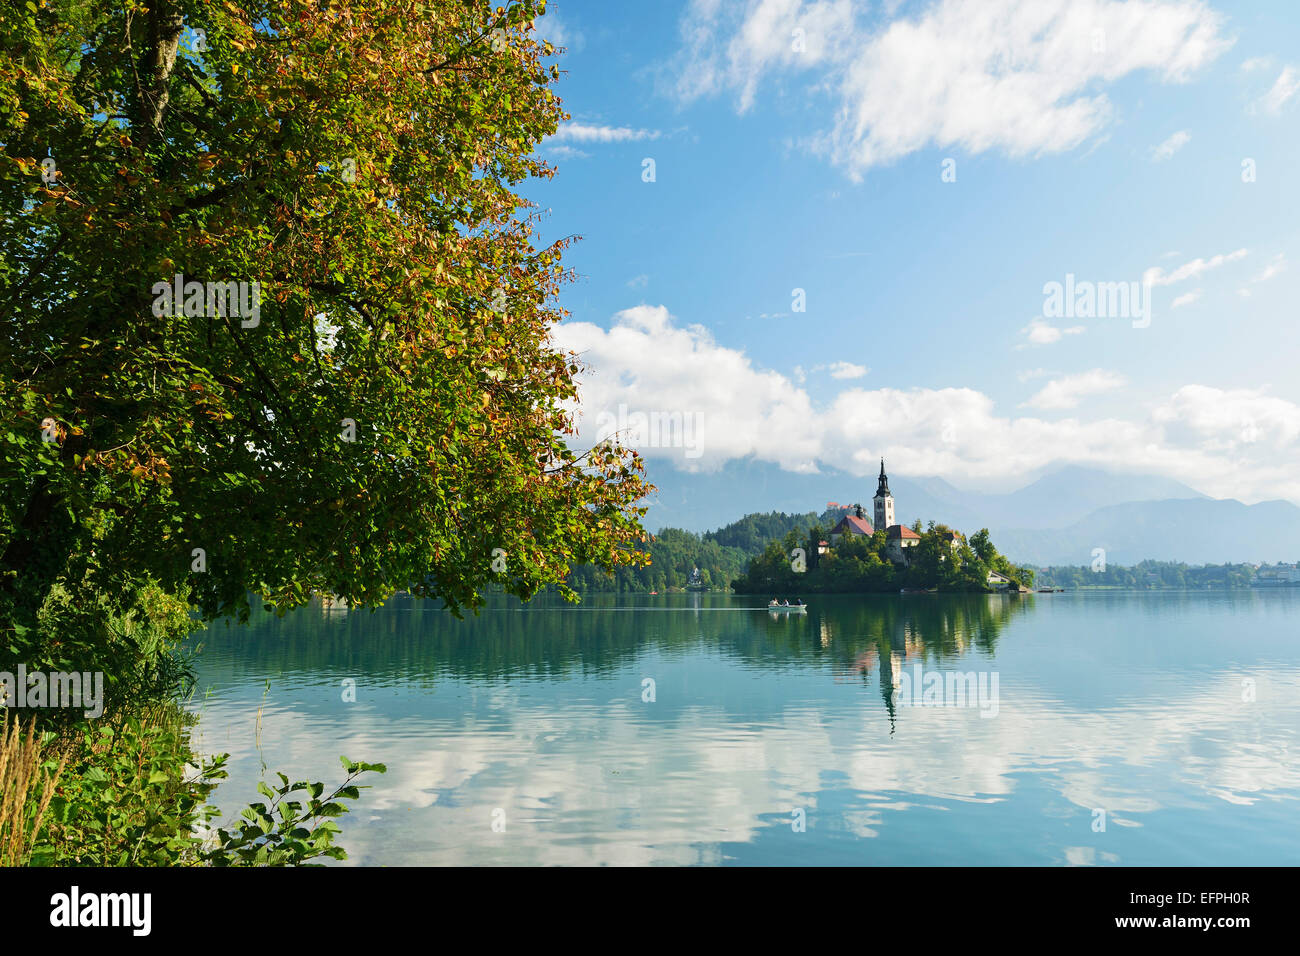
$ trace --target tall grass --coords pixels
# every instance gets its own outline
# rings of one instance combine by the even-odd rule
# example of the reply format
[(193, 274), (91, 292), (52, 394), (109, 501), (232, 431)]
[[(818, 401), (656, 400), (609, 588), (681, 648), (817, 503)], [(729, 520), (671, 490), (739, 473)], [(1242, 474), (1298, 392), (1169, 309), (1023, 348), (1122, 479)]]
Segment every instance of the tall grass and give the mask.
[(50, 767), (49, 748), (31, 720), (24, 734), (19, 718), (6, 709), (0, 727), (0, 866), (12, 867), (25, 865), (29, 860), (47, 810), (68, 759), (65, 751), (56, 766)]

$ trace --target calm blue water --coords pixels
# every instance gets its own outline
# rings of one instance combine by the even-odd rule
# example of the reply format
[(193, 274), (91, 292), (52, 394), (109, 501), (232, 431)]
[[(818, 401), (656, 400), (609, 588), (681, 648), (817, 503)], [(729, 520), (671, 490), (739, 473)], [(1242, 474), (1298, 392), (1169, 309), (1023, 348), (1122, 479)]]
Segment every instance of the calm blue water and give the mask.
[[(467, 622), (401, 597), (376, 613), (309, 608), (241, 628), (218, 625), (201, 636), (198, 747), (231, 754), (231, 779), (214, 794), (229, 819), (255, 795), (261, 774), (339, 781), (339, 754), (389, 765), (352, 812), (340, 820), (351, 864), (788, 864), (1271, 865), (1300, 863), (1300, 590), (1266, 592), (1092, 592), (1020, 596), (854, 596), (811, 598), (808, 615), (770, 615), (756, 599), (719, 595), (593, 595), (581, 606), (500, 601)], [(355, 681), (355, 702), (344, 701), (346, 680)]]

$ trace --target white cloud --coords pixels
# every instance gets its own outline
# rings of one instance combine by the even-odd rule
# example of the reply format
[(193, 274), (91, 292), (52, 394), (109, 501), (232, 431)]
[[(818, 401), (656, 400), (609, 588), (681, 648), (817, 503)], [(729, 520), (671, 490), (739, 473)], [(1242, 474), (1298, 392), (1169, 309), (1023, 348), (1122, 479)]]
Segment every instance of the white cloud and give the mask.
[(842, 58), (850, 50), (854, 36), (853, 10), (851, 0), (750, 0), (743, 4), (723, 4), (715, 0), (693, 0), (679, 26), (685, 49), (672, 68), (674, 93), (685, 101), (734, 89), (741, 113), (752, 107), (759, 83), (766, 72), (779, 67), (808, 66)]
[[(1263, 270), (1250, 279), (1248, 285), (1256, 285), (1270, 280), (1287, 270), (1287, 262), (1285, 253), (1278, 253), (1270, 261)], [(1250, 297), (1252, 293), (1250, 287), (1244, 286), (1238, 289), (1238, 294), (1244, 298)]]
[(1251, 279), (1252, 283), (1258, 283), (1270, 280), (1285, 271), (1287, 266), (1286, 257), (1284, 253), (1278, 253), (1260, 273)]
[[(1268, 389), (1226, 390), (1200, 385), (1185, 385), (1166, 399), (1135, 408), (1123, 418), (1056, 419), (999, 414), (991, 397), (969, 388), (845, 388), (826, 403), (814, 403), (798, 380), (758, 367), (744, 351), (719, 345), (701, 325), (678, 327), (665, 307), (644, 305), (618, 313), (608, 330), (587, 322), (563, 322), (553, 333), (558, 346), (579, 352), (588, 369), (579, 378), (582, 413), (578, 422), (581, 441), (595, 440), (596, 418), (623, 405), (633, 411), (693, 414), (698, 419), (700, 458), (687, 458), (679, 448), (642, 447), (643, 455), (689, 470), (717, 469), (730, 459), (753, 457), (801, 473), (827, 465), (864, 475), (872, 473), (882, 454), (900, 474), (935, 475), (963, 480), (1006, 480), (1056, 464), (1079, 464), (1168, 475), (1210, 494), (1253, 500), (1282, 497), (1300, 501), (1300, 405), (1268, 394)], [(1067, 398), (1118, 386), (1094, 371), (1083, 387), (1059, 386), (1056, 407)], [(1053, 405), (1054, 394), (1044, 389), (1038, 396)]]
[(1300, 73), (1295, 66), (1289, 66), (1284, 67), (1271, 88), (1259, 101), (1258, 106), (1266, 112), (1275, 115), (1279, 115), (1285, 106), (1295, 95), (1300, 88)]
[(1177, 309), (1192, 304), (1200, 299), (1203, 291), (1199, 288), (1188, 292), (1175, 298), (1171, 304), (1171, 309)]
[[(743, 351), (720, 345), (702, 325), (678, 326), (664, 306), (639, 306), (616, 314), (610, 328), (570, 320), (555, 327), (555, 345), (579, 352), (587, 370), (580, 374), (580, 441), (595, 441), (598, 416), (624, 406), (630, 411), (680, 413), (697, 419), (699, 458), (690, 458), (674, 447), (641, 447), (642, 455), (689, 471), (714, 470), (732, 459), (753, 458), (801, 473), (828, 466), (863, 475), (873, 472), (882, 454), (901, 475), (936, 475), (962, 480), (1006, 480), (1059, 463), (1129, 470), (1139, 461), (1143, 470), (1175, 478), (1205, 492), (1252, 501), (1282, 497), (1300, 501), (1300, 405), (1269, 394), (1267, 389), (1220, 389), (1187, 384), (1163, 400), (1135, 407), (1123, 418), (1046, 420), (1033, 415), (999, 415), (992, 397), (968, 388), (867, 389), (851, 384), (827, 402), (815, 404), (798, 379), (759, 367)], [(1113, 372), (1094, 371), (1051, 382), (1030, 401), (1060, 409), (1073, 399), (1120, 386)]]
[(1068, 409), (1076, 407), (1084, 397), (1122, 387), (1126, 381), (1120, 374), (1100, 369), (1094, 369), (1087, 372), (1066, 376), (1051, 381), (1023, 404), (1028, 406), (1046, 410)]
[(669, 457), (688, 469), (719, 467), (727, 460), (753, 454), (791, 470), (811, 470), (818, 449), (817, 436), (806, 427), (814, 414), (809, 396), (780, 373), (757, 369), (743, 352), (718, 345), (704, 326), (676, 327), (666, 307), (642, 305), (619, 312), (609, 330), (584, 322), (563, 322), (555, 328), (555, 344), (578, 353), (591, 372), (580, 377), (583, 415), (580, 425), (583, 436), (594, 441), (595, 416), (602, 410), (614, 415), (621, 403), (631, 412), (691, 415), (697, 427), (693, 439), (707, 452), (702, 461), (691, 460), (683, 447), (643, 448), (648, 457)]
[(647, 287), (650, 277), (646, 274), (640, 274), (627, 281), (626, 285), (630, 288), (637, 289), (643, 289)]
[(548, 145), (544, 147), (547, 155), (557, 159), (583, 159), (590, 158), (590, 154), (580, 149), (561, 144), (557, 145)]
[(1266, 389), (1221, 389), (1199, 385), (1186, 385), (1155, 409), (1152, 416), (1168, 441), (1195, 447), (1229, 461), (1238, 461), (1244, 465), (1242, 479), (1246, 488), (1276, 487), (1281, 495), (1294, 498), (1294, 473), (1297, 467), (1297, 440), (1300, 436), (1300, 407), (1289, 401), (1268, 395)]
[(1034, 345), (1043, 345), (1052, 344), (1058, 341), (1065, 335), (1074, 335), (1084, 333), (1085, 326), (1073, 326), (1062, 329), (1054, 326), (1042, 319), (1036, 318), (1020, 331), (1028, 335), (1028, 343)]
[(1153, 286), (1167, 286), (1192, 278), (1196, 278), (1227, 263), (1239, 260), (1248, 255), (1248, 250), (1242, 248), (1230, 253), (1216, 255), (1208, 259), (1196, 258), (1175, 269), (1171, 272), (1167, 272), (1161, 267), (1152, 267), (1144, 273), (1144, 282)]
[(855, 364), (845, 361), (838, 361), (829, 366), (831, 377), (837, 379), (854, 379), (863, 377), (868, 374), (869, 369), (864, 366)]
[[(1113, 113), (1103, 87), (1138, 71), (1149, 71), (1165, 82), (1183, 82), (1231, 44), (1220, 34), (1224, 19), (1199, 0), (1041, 0), (940, 0), (912, 18), (895, 19), (874, 31), (856, 20), (849, 0), (753, 0), (725, 6), (716, 0), (695, 0), (682, 20), (683, 49), (672, 66), (677, 96), (687, 100), (731, 90), (742, 113), (752, 107), (764, 76), (779, 71), (817, 70), (815, 81), (833, 95), (833, 125), (810, 144), (853, 177), (926, 147), (961, 148), (973, 154), (995, 149), (1017, 157), (1072, 149), (1103, 130)], [(794, 30), (804, 30), (804, 51), (795, 50)]]
[(1152, 162), (1158, 162), (1168, 160), (1191, 139), (1190, 131), (1180, 129), (1152, 150)]
[(559, 127), (554, 135), (548, 138), (547, 142), (572, 140), (587, 143), (596, 142), (601, 143), (655, 140), (661, 135), (658, 130), (636, 129), (628, 127), (619, 127), (569, 122)]

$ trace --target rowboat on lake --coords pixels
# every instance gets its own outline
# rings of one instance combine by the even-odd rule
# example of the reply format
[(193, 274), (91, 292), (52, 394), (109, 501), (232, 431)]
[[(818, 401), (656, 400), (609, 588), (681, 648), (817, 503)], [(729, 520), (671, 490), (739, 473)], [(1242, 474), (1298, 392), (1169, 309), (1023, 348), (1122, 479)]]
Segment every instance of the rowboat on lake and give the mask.
[(780, 604), (773, 601), (768, 604), (767, 610), (775, 612), (786, 611), (792, 611), (799, 612), (806, 611), (807, 605), (803, 603), (795, 604)]

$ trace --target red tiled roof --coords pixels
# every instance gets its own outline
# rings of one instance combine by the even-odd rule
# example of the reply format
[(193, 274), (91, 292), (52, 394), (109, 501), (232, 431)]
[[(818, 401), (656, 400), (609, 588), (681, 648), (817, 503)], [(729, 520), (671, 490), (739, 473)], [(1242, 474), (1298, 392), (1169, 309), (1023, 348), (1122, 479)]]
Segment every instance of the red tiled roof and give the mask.
[(887, 530), (887, 536), (890, 538), (915, 539), (919, 540), (920, 536), (910, 528), (904, 525), (892, 525)]
[(841, 520), (834, 528), (832, 533), (842, 533), (846, 530), (859, 534), (867, 535), (871, 535), (875, 532), (872, 526), (865, 518), (859, 518), (855, 515), (846, 515)]

